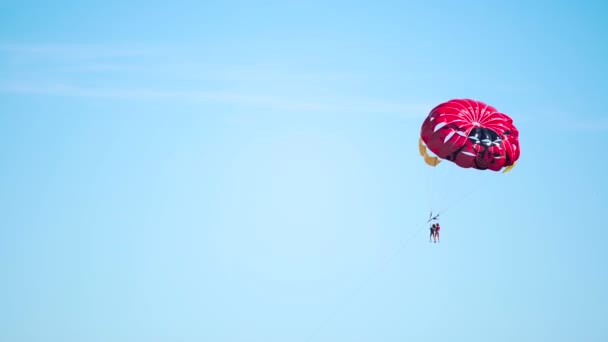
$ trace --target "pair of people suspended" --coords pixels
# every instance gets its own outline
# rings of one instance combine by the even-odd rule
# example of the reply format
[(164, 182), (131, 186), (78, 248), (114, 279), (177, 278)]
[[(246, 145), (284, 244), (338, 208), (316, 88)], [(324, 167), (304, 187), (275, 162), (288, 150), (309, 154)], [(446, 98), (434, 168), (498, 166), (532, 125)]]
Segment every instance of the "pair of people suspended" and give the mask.
[(431, 240), (435, 243), (439, 242), (440, 240), (439, 234), (440, 232), (440, 224), (438, 223), (433, 223), (430, 228), (430, 231), (429, 242), (431, 242)]
[(431, 210), (428, 222), (431, 223), (430, 230), (429, 242), (433, 241), (435, 243), (439, 242), (439, 239), (440, 225), (438, 221), (438, 216), (439, 218), (440, 213), (435, 213), (437, 214), (433, 215), (433, 210)]

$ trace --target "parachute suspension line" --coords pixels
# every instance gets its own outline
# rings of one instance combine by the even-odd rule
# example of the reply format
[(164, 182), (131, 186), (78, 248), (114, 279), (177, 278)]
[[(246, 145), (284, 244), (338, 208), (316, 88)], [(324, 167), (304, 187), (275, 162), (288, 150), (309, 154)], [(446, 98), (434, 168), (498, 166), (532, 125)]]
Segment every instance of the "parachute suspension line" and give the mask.
[(430, 211), (429, 218), (431, 218), (433, 214), (434, 187), (434, 167), (433, 169), (429, 171), (429, 205)]
[[(452, 201), (447, 201), (454, 204), (446, 207), (442, 207), (436, 214), (437, 216), (445, 214), (449, 210), (453, 208), (466, 203), (470, 200), (473, 195), (479, 195), (482, 190), (487, 191), (489, 184), (492, 184), (492, 180), (489, 176), (476, 186), (474, 191), (469, 191), (464, 195), (456, 200)], [(442, 201), (448, 196), (446, 192), (443, 197)]]
[(310, 342), (314, 340), (346, 305), (353, 302), (353, 298), (357, 296), (363, 289), (365, 285), (373, 279), (376, 279), (377, 274), (382, 270), (382, 268), (394, 260), (409, 244), (412, 241), (423, 231), (428, 227), (426, 222), (425, 224), (414, 230), (412, 234), (401, 243), (382, 261), (378, 263), (358, 285), (344, 298), (341, 304), (334, 308), (316, 328), (312, 332), (306, 339), (305, 342)]
[[(426, 164), (434, 168), (442, 161), (436, 156), (431, 156), (428, 152), (428, 150), (423, 141), (422, 138), (419, 138), (419, 154), (423, 157)], [(429, 199), (430, 215), (429, 220), (433, 216), (434, 182), (434, 175), (435, 171), (431, 169), (429, 177), (430, 177), (429, 184)]]

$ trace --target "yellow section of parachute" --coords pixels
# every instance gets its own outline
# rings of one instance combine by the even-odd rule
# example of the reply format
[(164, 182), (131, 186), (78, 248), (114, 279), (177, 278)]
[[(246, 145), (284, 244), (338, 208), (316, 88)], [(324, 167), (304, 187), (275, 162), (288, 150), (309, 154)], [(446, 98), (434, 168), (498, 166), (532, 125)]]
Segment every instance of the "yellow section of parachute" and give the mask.
[(435, 155), (434, 157), (429, 155), (426, 147), (424, 144), (422, 139), (420, 137), (419, 142), (419, 148), (420, 154), (424, 159), (425, 162), (429, 165), (434, 167), (442, 161), (437, 157)]
[[(424, 159), (425, 163), (429, 165), (430, 166), (434, 167), (440, 163), (441, 161), (437, 156), (433, 156), (429, 155), (427, 148), (424, 143), (422, 139), (420, 137), (419, 142), (419, 150), (420, 154)], [(516, 163), (513, 163), (515, 164), (505, 167), (505, 168), (502, 173), (506, 173), (510, 171), (514, 168)]]
[(511, 165), (506, 167), (502, 173), (506, 173), (510, 171), (514, 166), (515, 168), (515, 164), (517, 163), (515, 163)]

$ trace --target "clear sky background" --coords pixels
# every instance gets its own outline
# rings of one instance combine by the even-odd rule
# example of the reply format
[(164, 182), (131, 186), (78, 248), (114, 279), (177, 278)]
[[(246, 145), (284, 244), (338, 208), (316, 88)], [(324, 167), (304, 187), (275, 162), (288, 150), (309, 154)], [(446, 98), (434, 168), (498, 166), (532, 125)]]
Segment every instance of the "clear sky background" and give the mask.
[[(606, 165), (608, 69), (608, 9), (603, 1), (400, 2), (306, 1), (297, 2), (169, 1), (3, 1), (0, 10), (0, 340), (16, 342), (171, 341), (283, 342), (288, 341), (608, 341), (607, 194)], [(416, 147), (423, 119), (436, 104), (455, 97), (483, 100), (511, 116), (519, 129), (522, 154), (517, 166), (508, 174), (464, 170), (446, 162), (433, 169), (424, 164)], [(441, 244), (429, 244), (426, 220), (430, 209), (443, 210)]]

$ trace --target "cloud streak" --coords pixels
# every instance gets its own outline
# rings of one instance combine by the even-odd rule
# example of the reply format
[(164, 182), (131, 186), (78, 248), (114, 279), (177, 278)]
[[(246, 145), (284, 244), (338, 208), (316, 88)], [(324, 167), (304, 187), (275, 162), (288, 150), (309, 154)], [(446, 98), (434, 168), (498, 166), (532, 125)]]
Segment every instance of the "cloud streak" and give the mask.
[(140, 101), (182, 101), (208, 103), (223, 103), (253, 105), (283, 110), (302, 111), (372, 113), (399, 114), (406, 117), (418, 118), (430, 108), (428, 104), (417, 104), (395, 103), (380, 101), (361, 100), (351, 101), (344, 99), (321, 100), (313, 98), (298, 98), (285, 95), (269, 94), (257, 94), (200, 90), (177, 90), (142, 88), (107, 89), (89, 88), (63, 84), (37, 85), (25, 83), (0, 83), (0, 92), (5, 93), (46, 96), (131, 100)]
[(608, 118), (587, 118), (585, 119), (580, 118), (576, 119), (568, 120), (567, 127), (576, 130), (591, 131), (604, 132), (608, 131)]
[(114, 46), (92, 45), (71, 45), (49, 44), (28, 45), (26, 44), (0, 44), (0, 53), (9, 54), (15, 57), (24, 57), (46, 59), (50, 58), (57, 59), (62, 59), (67, 61), (80, 60), (89, 60), (113, 58), (138, 57), (153, 54), (157, 54), (162, 50), (155, 48), (134, 45), (130, 46)]
[(562, 110), (558, 110), (548, 111), (544, 109), (532, 115), (527, 116), (524, 120), (520, 120), (520, 122), (530, 125), (535, 125), (544, 126), (547, 122), (551, 122), (553, 127), (562, 130), (585, 132), (608, 132), (608, 117), (576, 116), (575, 113), (566, 112)]
[(432, 107), (426, 103), (413, 104), (362, 97), (357, 98), (342, 89), (353, 84), (366, 83), (364, 74), (351, 73), (347, 74), (313, 65), (298, 65), (296, 69), (286, 65), (248, 63), (244, 62), (238, 65), (205, 59), (204, 55), (193, 55), (176, 48), (147, 46), (55, 45), (51, 44), (39, 45), (0, 44), (0, 51), (12, 57), (6, 66), (0, 66), (10, 71), (11, 76), (0, 82), (0, 92), (6, 94), (148, 101), (184, 101), (202, 103), (242, 104), (291, 111), (302, 111), (394, 114), (419, 118)]
[(310, 69), (303, 71), (301, 65), (292, 65), (273, 62), (259, 63), (229, 63), (217, 57), (210, 56), (204, 51), (181, 48), (177, 46), (144, 46), (62, 45), (44, 44), (38, 45), (0, 44), (0, 52), (7, 56), (8, 66), (14, 71), (28, 73), (27, 68), (34, 68), (38, 72), (54, 73), (57, 78), (57, 73), (76, 74), (92, 76), (100, 73), (117, 74), (145, 75), (149, 77), (161, 77), (173, 79), (213, 81), (304, 82), (352, 82), (355, 75), (352, 71), (347, 74), (334, 71)]

